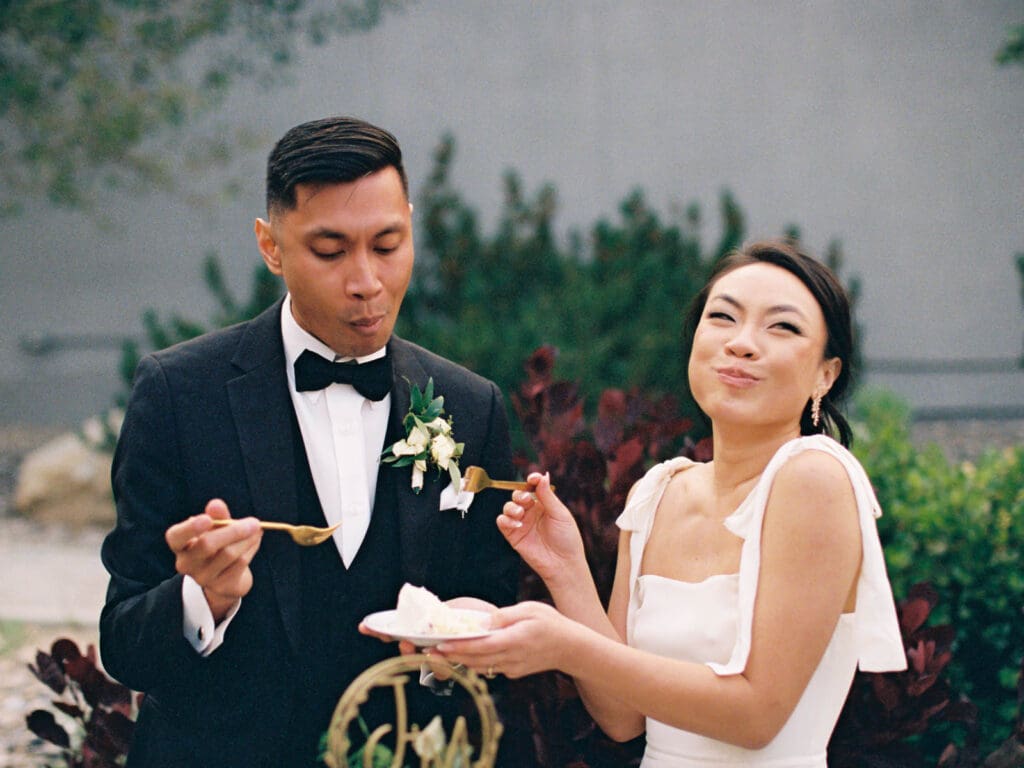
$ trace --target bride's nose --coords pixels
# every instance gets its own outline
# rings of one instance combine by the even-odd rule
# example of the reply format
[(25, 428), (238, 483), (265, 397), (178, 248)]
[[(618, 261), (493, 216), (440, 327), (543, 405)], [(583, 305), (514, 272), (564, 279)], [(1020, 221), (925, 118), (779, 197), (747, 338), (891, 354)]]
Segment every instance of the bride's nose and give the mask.
[(758, 348), (752, 336), (751, 330), (746, 326), (741, 325), (737, 327), (736, 331), (730, 339), (726, 341), (725, 348), (727, 354), (737, 357), (749, 359), (757, 356), (758, 352)]

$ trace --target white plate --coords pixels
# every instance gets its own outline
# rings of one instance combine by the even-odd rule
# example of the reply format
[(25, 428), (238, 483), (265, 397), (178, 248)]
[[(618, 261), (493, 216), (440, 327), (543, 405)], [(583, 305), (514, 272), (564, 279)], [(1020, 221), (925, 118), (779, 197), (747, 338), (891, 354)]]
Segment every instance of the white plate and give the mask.
[[(396, 610), (387, 610), (370, 614), (363, 619), (363, 623), (372, 631), (388, 635), (394, 638), (411, 642), (418, 647), (430, 647), (447, 640), (468, 639), (482, 637), (492, 633), (489, 629), (453, 634), (433, 634), (425, 635), (399, 625)], [(486, 622), (490, 617), (486, 612), (467, 609), (451, 609), (457, 613), (481, 618)]]

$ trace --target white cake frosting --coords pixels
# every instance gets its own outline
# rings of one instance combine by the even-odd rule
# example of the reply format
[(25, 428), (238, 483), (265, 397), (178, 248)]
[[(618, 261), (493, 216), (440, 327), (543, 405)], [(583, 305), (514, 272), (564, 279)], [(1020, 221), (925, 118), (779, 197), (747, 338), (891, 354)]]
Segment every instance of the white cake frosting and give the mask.
[(487, 615), (480, 612), (455, 609), (448, 606), (426, 588), (405, 583), (399, 592), (396, 613), (396, 623), (405, 630), (424, 635), (453, 635), (487, 630), (488, 620)]

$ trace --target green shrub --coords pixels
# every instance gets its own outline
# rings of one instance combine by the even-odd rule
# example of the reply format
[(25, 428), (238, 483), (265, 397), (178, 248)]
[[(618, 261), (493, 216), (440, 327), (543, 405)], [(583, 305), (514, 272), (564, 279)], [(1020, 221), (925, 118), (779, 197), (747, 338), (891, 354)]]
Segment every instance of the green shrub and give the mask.
[[(523, 373), (522, 364), (534, 350), (547, 345), (557, 349), (561, 374), (580, 385), (587, 409), (592, 412), (606, 388), (637, 389), (649, 397), (676, 396), (685, 415), (696, 414), (688, 393), (682, 323), (687, 307), (720, 257), (742, 243), (746, 236), (744, 214), (728, 190), (720, 194), (716, 240), (702, 235), (706, 224), (697, 203), (661, 216), (649, 203), (640, 189), (632, 191), (620, 202), (616, 217), (600, 218), (583, 234), (575, 230), (563, 237), (555, 233), (557, 197), (553, 186), (543, 186), (531, 197), (524, 193), (519, 177), (511, 171), (504, 177), (504, 203), (493, 232), (485, 232), (477, 212), (449, 181), (455, 141), (447, 135), (435, 151), (433, 168), (417, 202), (417, 263), (397, 326), (398, 333), (495, 381), (506, 394), (515, 391)], [(843, 262), (840, 245), (833, 241), (820, 256), (838, 272)], [(799, 241), (799, 228), (790, 225), (782, 234)], [(855, 278), (846, 285), (854, 301), (860, 289)], [(517, 445), (527, 444), (519, 433)]]
[(1024, 447), (986, 451), (973, 462), (950, 463), (936, 444), (916, 449), (910, 439), (908, 407), (892, 394), (864, 391), (857, 399), (855, 451), (872, 480), (884, 513), (878, 525), (895, 594), (902, 597), (917, 582), (929, 581), (941, 596), (932, 617), (938, 622), (952, 624), (956, 631), (952, 660), (947, 669), (952, 687), (969, 697), (978, 708), (982, 754), (989, 752), (1010, 733), (1017, 711), (1016, 685), (1024, 649)]
[(114, 396), (117, 406), (124, 406), (129, 395), (136, 368), (144, 352), (159, 350), (196, 337), (204, 333), (251, 319), (267, 308), (283, 294), (283, 283), (260, 263), (253, 270), (249, 297), (243, 303), (237, 300), (227, 286), (217, 254), (211, 251), (205, 255), (202, 265), (203, 280), (207, 289), (216, 302), (217, 308), (207, 324), (186, 318), (174, 312), (165, 320), (161, 320), (155, 309), (147, 309), (141, 317), (145, 333), (145, 343), (141, 346), (133, 339), (124, 343), (119, 364), (119, 371), (123, 389)]
[(447, 136), (435, 152), (434, 167), (416, 209), (419, 216), (417, 264), (398, 325), (399, 333), (494, 379), (505, 392), (513, 392), (522, 375), (522, 361), (546, 343), (559, 349), (559, 368), (570, 378), (581, 383), (589, 403), (596, 403), (603, 388), (637, 386), (649, 392), (678, 394), (685, 389), (685, 370), (680, 337), (683, 309), (702, 284), (713, 262), (743, 238), (743, 215), (728, 192), (721, 196), (723, 238), (709, 249), (701, 244), (699, 209), (695, 206), (665, 222), (647, 203), (642, 192), (634, 190), (620, 205), (618, 221), (601, 219), (592, 226), (588, 239), (575, 232), (562, 239), (555, 235), (556, 193), (551, 186), (542, 187), (532, 199), (525, 195), (519, 177), (511, 171), (504, 178), (504, 204), (493, 233), (484, 233), (477, 213), (450, 184), (449, 175), (455, 143)]

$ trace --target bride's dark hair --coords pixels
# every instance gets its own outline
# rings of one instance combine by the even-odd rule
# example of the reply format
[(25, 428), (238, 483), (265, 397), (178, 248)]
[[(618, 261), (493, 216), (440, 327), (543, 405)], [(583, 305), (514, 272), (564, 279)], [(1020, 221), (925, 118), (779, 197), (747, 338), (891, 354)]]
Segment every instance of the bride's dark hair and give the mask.
[(801, 435), (828, 434), (847, 447), (853, 442), (852, 429), (839, 408), (849, 393), (853, 375), (854, 340), (850, 303), (845, 290), (835, 275), (828, 267), (801, 250), (799, 246), (790, 240), (778, 239), (757, 241), (730, 252), (715, 265), (706, 284), (695, 297), (686, 315), (685, 331), (687, 359), (692, 346), (693, 336), (704, 310), (711, 289), (719, 277), (740, 267), (758, 263), (768, 263), (784, 269), (798, 278), (812, 293), (823, 314), (827, 331), (827, 338), (824, 353), (825, 359), (840, 358), (841, 368), (838, 377), (821, 401), (821, 417), (818, 426), (813, 425), (810, 399), (805, 407), (800, 420)]

